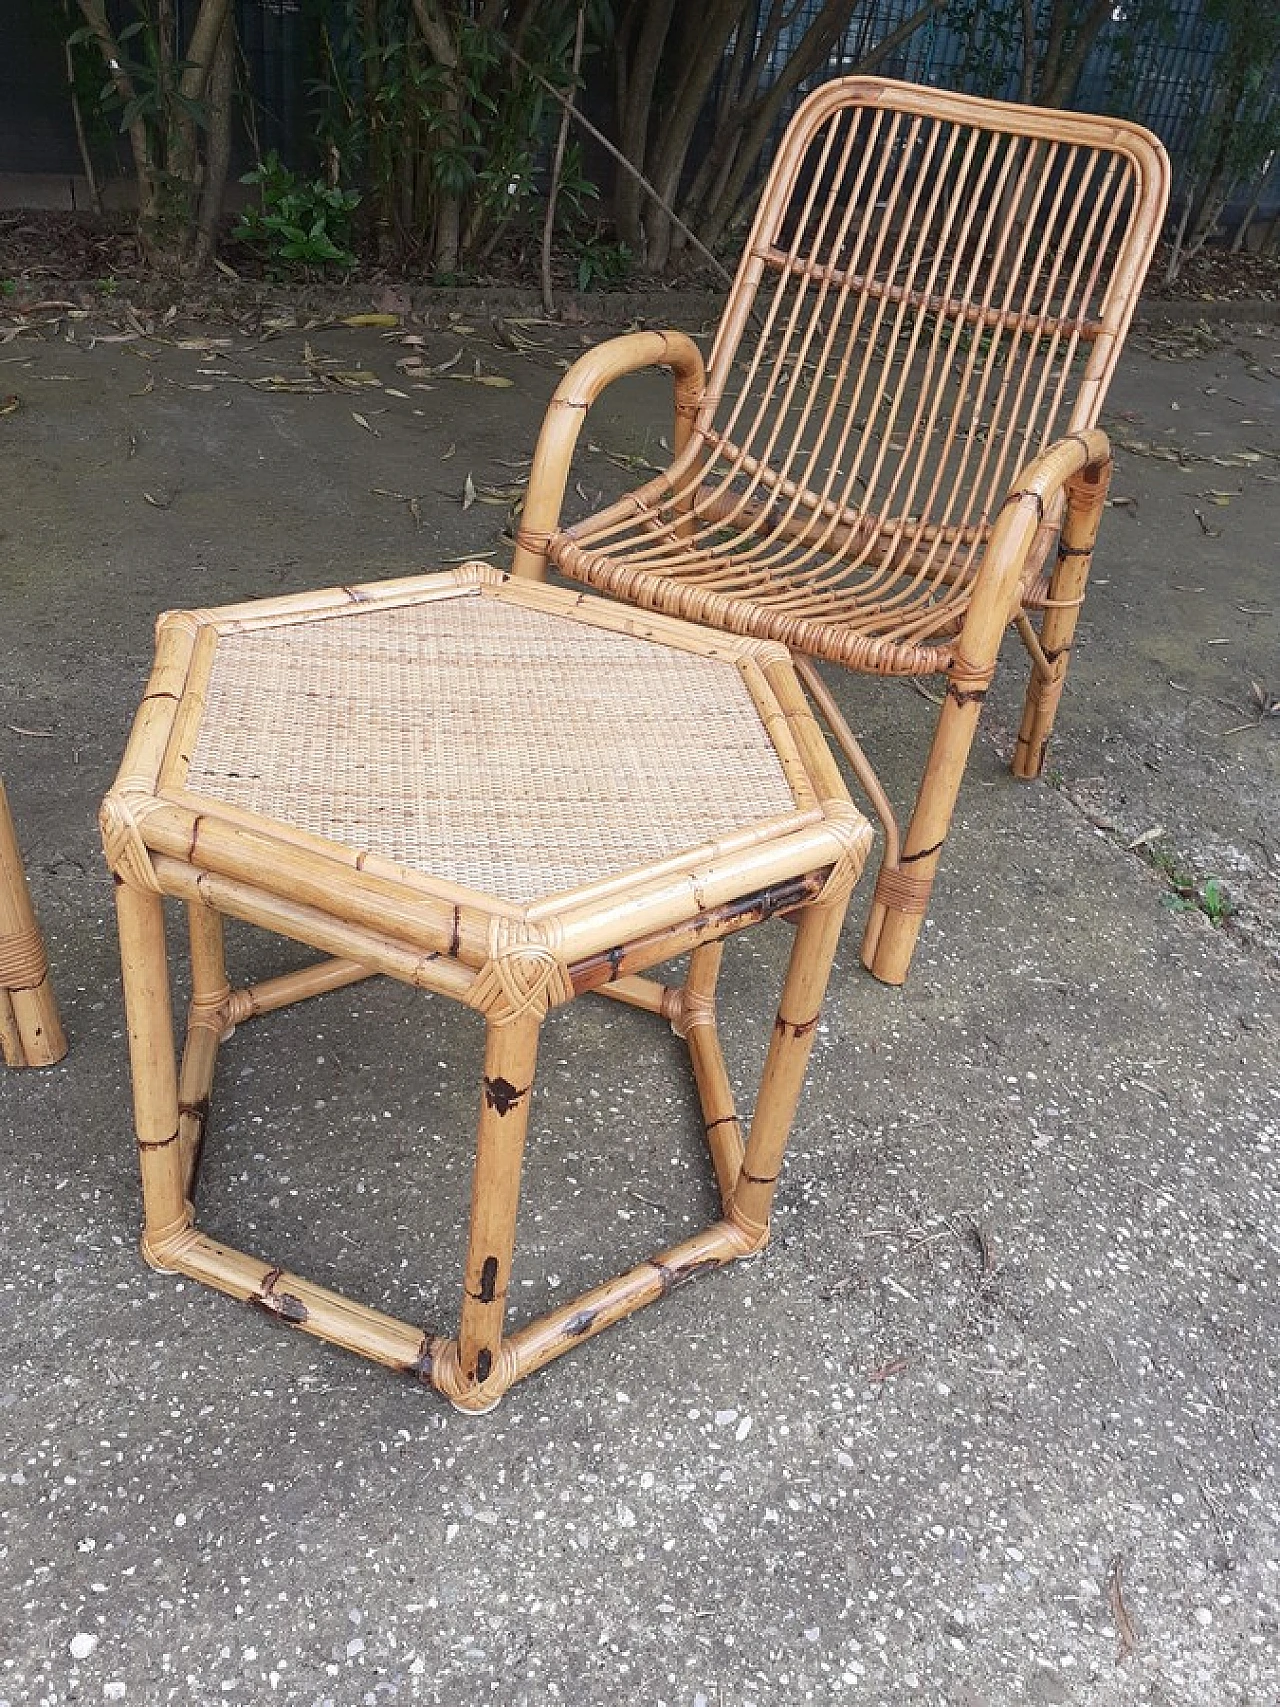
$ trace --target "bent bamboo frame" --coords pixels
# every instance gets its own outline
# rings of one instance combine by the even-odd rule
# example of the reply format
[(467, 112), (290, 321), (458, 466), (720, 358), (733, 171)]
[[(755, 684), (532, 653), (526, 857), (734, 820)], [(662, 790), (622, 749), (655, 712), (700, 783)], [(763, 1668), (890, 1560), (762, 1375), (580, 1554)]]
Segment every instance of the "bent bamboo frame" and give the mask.
[(49, 976), (44, 942), (35, 916), (4, 786), (0, 781), (0, 1055), (10, 1068), (51, 1066), (65, 1056), (67, 1045)]
[[(515, 585), (481, 565), (448, 574), (165, 618), (159, 624), (156, 661), (115, 787), (103, 807), (104, 840), (116, 887), (144, 1209), (143, 1252), (149, 1262), (250, 1302), (276, 1321), (353, 1350), (431, 1385), (464, 1410), (488, 1410), (512, 1383), (693, 1276), (765, 1245), (771, 1204), (848, 898), (870, 848), (871, 829), (853, 807), (783, 650), (770, 644), (724, 637), (551, 589)], [(305, 649), (306, 626), (449, 599), (494, 599), (530, 621), (536, 613), (732, 667), (747, 691), (754, 738), (770, 747), (795, 809), (756, 819), (744, 805), (732, 832), (701, 846), (519, 906), (192, 790), (192, 761), (212, 700), (219, 646), (229, 637), (285, 627), (293, 656)], [(198, 1230), (194, 1206), (218, 1052), (238, 1024), (378, 972), (453, 997), (483, 1015), (486, 1039), (459, 1331), (452, 1338), (370, 1309), (258, 1257), (223, 1246)], [(722, 1206), (710, 1226), (537, 1320), (506, 1330), (521, 1170), (542, 1020), (552, 1007), (596, 991), (668, 1019), (687, 1045)], [(790, 961), (750, 1131), (742, 1136), (716, 1023), (715, 996), (724, 939), (776, 914), (796, 923)], [(238, 990), (227, 977), (222, 917), (228, 914), (311, 945), (327, 957), (314, 966)], [(165, 896), (187, 903), (193, 990), (180, 1066), (174, 1056), (163, 907)], [(643, 975), (679, 954), (691, 955), (685, 983), (670, 988)], [(688, 752), (653, 761), (688, 764)]]
[[(1056, 715), (1106, 485), (1107, 451), (1095, 428), (1163, 219), (1169, 165), (1158, 141), (1141, 128), (1109, 118), (1010, 105), (870, 77), (824, 83), (798, 110), (777, 153), (703, 379), (696, 350), (674, 331), (613, 339), (580, 359), (557, 386), (539, 441), (513, 564), (517, 576), (541, 579), (549, 565), (622, 601), (726, 631), (776, 640), (807, 661), (804, 678), (886, 828), (886, 849), (862, 956), (878, 978), (905, 979), (975, 722), (954, 716), (955, 703), (981, 703), (1005, 627), (1015, 624), (1032, 660), (1014, 774), (1037, 775)], [(677, 433), (670, 467), (603, 511), (567, 528), (558, 519), (575, 444), (589, 406), (612, 380), (654, 363), (675, 372)], [(946, 675), (947, 705), (911, 818), (904, 831), (816, 668), (823, 662), (880, 675)], [(1088, 439), (1088, 464), (1035, 488), (1044, 504), (1031, 531), (1002, 527), (1005, 507), (1027, 489), (1027, 466), (1062, 471), (1061, 448)], [(975, 610), (996, 587), (997, 632)]]

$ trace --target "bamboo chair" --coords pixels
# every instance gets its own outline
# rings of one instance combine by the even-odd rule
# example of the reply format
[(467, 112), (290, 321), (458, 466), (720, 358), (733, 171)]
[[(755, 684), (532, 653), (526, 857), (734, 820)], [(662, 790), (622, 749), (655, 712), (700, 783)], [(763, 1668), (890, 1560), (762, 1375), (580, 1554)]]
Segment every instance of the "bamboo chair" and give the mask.
[[(1006, 628), (1014, 623), (1032, 661), (1013, 769), (1020, 778), (1039, 775), (1060, 697), (1110, 472), (1109, 442), (1096, 424), (1164, 215), (1169, 175), (1163, 148), (1147, 131), (1111, 118), (1027, 108), (866, 77), (830, 81), (801, 105), (780, 146), (705, 371), (699, 349), (681, 332), (640, 332), (614, 339), (581, 357), (556, 390), (538, 443), (512, 569), (540, 579), (549, 566), (625, 601), (734, 632), (784, 642), (885, 826), (885, 850), (862, 947), (864, 964), (886, 983), (905, 980), (977, 723)], [(560, 511), (574, 445), (590, 404), (613, 379), (652, 364), (674, 370), (675, 433), (672, 465), (641, 488), (587, 520), (561, 528)], [(883, 676), (948, 678), (942, 709), (906, 833), (817, 668), (821, 661)]]
[(50, 1066), (62, 1058), (67, 1047), (49, 977), (44, 943), (34, 914), (4, 786), (0, 782), (0, 1056), (9, 1067)]

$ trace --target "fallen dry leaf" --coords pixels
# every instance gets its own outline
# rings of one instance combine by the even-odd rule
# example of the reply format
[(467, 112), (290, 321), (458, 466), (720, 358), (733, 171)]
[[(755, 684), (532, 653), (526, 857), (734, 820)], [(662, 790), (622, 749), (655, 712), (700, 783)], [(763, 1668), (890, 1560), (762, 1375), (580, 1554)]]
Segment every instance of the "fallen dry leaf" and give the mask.
[(462, 382), (476, 384), (492, 388), (510, 388), (515, 383), (508, 377), (497, 375), (461, 374), (452, 373), (447, 376), (454, 380)]
[(250, 378), (249, 383), (253, 388), (266, 391), (297, 394), (323, 394), (325, 387), (319, 379), (313, 378), (300, 379), (278, 374)]
[(1120, 1645), (1117, 1660), (1118, 1664), (1138, 1650), (1139, 1639), (1123, 1597), (1123, 1561), (1121, 1555), (1116, 1555), (1110, 1563), (1107, 1582), (1107, 1599), (1115, 1622)]

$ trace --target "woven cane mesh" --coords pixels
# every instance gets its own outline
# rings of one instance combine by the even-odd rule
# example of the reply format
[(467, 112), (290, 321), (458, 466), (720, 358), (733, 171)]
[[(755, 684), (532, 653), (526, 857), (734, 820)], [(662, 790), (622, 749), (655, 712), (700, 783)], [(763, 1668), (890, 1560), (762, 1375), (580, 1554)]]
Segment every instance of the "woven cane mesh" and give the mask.
[(193, 792), (514, 903), (525, 903), (645, 865), (796, 809), (784, 772), (746, 686), (734, 666), (486, 598), (461, 597), (221, 635), (186, 785)]

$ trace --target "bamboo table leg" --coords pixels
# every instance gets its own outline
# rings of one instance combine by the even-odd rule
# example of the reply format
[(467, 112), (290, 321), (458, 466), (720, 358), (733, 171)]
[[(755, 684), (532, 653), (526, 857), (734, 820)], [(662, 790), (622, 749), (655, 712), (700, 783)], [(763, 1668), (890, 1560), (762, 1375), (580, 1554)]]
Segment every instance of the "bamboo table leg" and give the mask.
[(192, 1199), (206, 1127), (218, 1048), (232, 1030), (226, 1018), (232, 992), (227, 975), (222, 918), (214, 910), (195, 901), (187, 904), (192, 978), (192, 994), (186, 1043), (183, 1052), (179, 1079), (180, 1145), (185, 1196)]
[(62, 1059), (67, 1047), (48, 973), (44, 946), (33, 911), (4, 787), (0, 782), (0, 1051), (9, 1067), (48, 1066)]
[(531, 1011), (502, 1024), (491, 1021), (487, 1025), (482, 1094), (473, 1177), (470, 1228), (455, 1369), (448, 1357), (437, 1361), (436, 1383), (459, 1408), (471, 1411), (491, 1410), (516, 1374), (501, 1354), (504, 1318), (513, 1256), (521, 1169), (535, 1072), (541, 1018)]
[(843, 902), (811, 905), (801, 912), (740, 1173), (728, 1217), (732, 1224), (759, 1244), (767, 1237), (771, 1210), (784, 1153), (799, 1098), (846, 909), (847, 895)]
[(143, 1255), (150, 1264), (163, 1270), (172, 1268), (167, 1247), (191, 1226), (191, 1210), (186, 1204), (180, 1144), (178, 1092), (162, 900), (159, 894), (118, 881), (116, 895), (128, 1035), (134, 1093), (135, 1120), (144, 1203)]
[(722, 1207), (727, 1210), (737, 1183), (743, 1155), (743, 1139), (716, 1025), (715, 992), (724, 950), (723, 941), (699, 946), (692, 951), (688, 973), (680, 995), (680, 1006), (675, 1028), (689, 1049), (703, 1115), (705, 1133), (715, 1169)]

